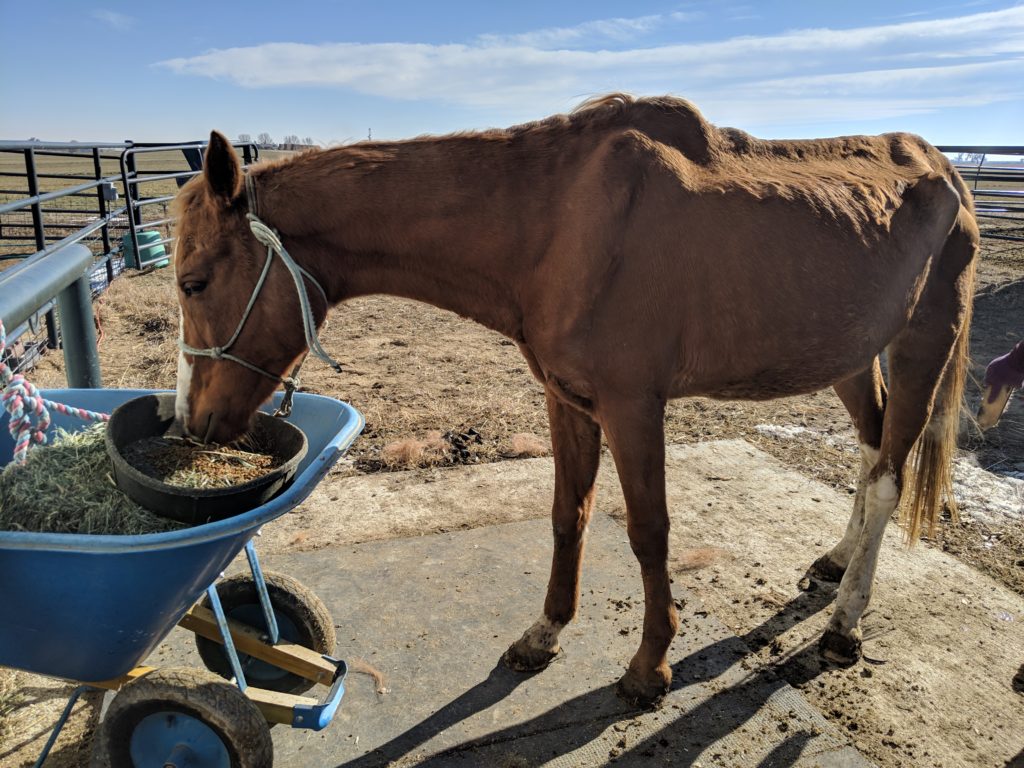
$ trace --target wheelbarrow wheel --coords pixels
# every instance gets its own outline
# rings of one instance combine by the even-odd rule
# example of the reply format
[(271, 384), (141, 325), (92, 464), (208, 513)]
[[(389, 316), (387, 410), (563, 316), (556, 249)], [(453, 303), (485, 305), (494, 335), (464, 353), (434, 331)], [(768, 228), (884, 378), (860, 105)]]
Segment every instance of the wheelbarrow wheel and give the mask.
[[(272, 606), (278, 623), (281, 638), (325, 655), (333, 654), (337, 642), (333, 621), (327, 608), (319, 598), (299, 581), (286, 575), (265, 570), (264, 576)], [(263, 612), (252, 575), (242, 574), (217, 582), (217, 591), (226, 616), (257, 628), (264, 627)], [(298, 675), (240, 653), (239, 658), (248, 683), (269, 690), (297, 694), (312, 688), (316, 684)], [(233, 675), (227, 655), (221, 643), (196, 635), (197, 650), (206, 668), (229, 680)], [(208, 597), (204, 598), (203, 605), (212, 610)]]
[(115, 696), (95, 735), (90, 764), (91, 768), (145, 768), (149, 766), (194, 766), (198, 768), (271, 768), (273, 764), (273, 746), (268, 725), (258, 708), (236, 686), (205, 670), (186, 668), (158, 669), (124, 686)]

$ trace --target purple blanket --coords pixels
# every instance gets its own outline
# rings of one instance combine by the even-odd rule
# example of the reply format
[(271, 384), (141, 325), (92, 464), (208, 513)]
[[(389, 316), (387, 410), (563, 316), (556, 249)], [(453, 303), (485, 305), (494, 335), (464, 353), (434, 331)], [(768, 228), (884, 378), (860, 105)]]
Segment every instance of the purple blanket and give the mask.
[(1014, 389), (1024, 387), (1024, 341), (1021, 341), (1008, 353), (992, 360), (987, 367), (985, 377), (985, 384), (989, 394), (988, 401), (992, 402), (1004, 388)]

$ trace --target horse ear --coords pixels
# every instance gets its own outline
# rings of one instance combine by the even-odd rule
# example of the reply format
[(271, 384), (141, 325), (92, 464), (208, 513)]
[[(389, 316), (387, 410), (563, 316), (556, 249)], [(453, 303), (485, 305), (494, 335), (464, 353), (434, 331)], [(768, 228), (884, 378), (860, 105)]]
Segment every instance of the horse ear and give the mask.
[(204, 175), (208, 185), (213, 194), (221, 198), (226, 202), (231, 200), (239, 193), (242, 179), (242, 170), (236, 154), (229, 140), (223, 134), (212, 130), (205, 158)]

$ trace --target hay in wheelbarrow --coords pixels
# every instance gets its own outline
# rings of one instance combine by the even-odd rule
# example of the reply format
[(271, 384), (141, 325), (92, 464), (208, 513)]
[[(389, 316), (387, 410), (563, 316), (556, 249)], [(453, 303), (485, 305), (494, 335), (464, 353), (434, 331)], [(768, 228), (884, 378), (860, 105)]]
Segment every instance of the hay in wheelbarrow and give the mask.
[(131, 500), (113, 484), (111, 463), (104, 444), (105, 425), (99, 423), (74, 434), (58, 430), (51, 443), (30, 449), (25, 466), (9, 465), (0, 474), (0, 530), (63, 533), (132, 535), (176, 530), (187, 526), (148, 511)]

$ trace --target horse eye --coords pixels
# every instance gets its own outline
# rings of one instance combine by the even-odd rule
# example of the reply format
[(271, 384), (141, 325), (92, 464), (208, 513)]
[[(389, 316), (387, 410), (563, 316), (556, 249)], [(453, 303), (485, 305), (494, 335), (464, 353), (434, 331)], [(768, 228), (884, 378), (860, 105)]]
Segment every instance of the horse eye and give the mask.
[(181, 288), (186, 297), (190, 297), (194, 294), (198, 294), (204, 290), (207, 284), (205, 281), (187, 281), (182, 284)]

